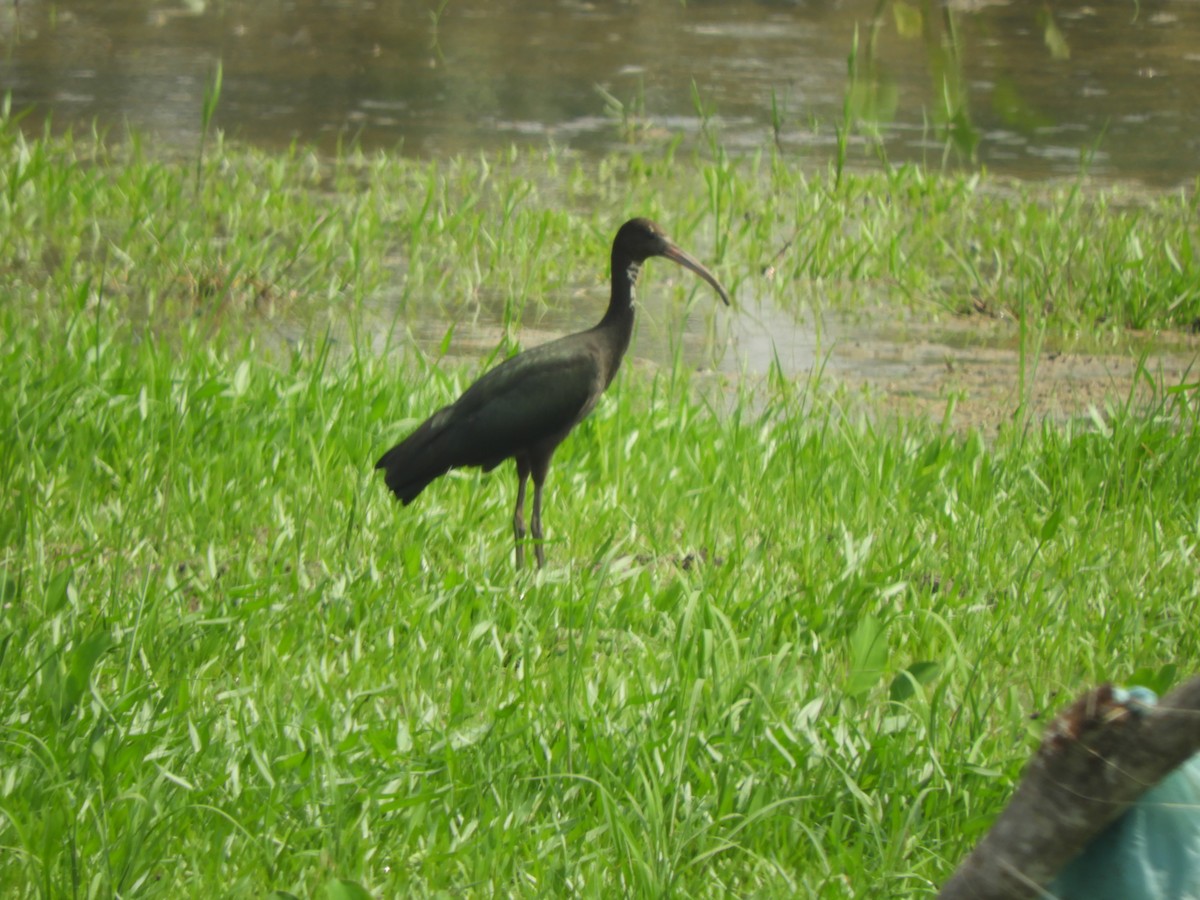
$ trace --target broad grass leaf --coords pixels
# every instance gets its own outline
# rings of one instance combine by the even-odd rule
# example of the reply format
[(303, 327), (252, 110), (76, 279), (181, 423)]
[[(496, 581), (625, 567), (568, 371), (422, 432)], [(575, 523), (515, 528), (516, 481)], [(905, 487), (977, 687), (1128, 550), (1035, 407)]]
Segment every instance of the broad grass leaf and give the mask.
[(45, 596), (45, 606), (47, 614), (52, 614), (59, 611), (67, 602), (71, 593), (71, 570), (63, 570), (52, 577), (46, 585)]
[(322, 900), (372, 900), (372, 895), (365, 889), (355, 882), (343, 879), (330, 879), (317, 891), (316, 896)]
[(105, 631), (94, 633), (77, 645), (71, 655), (70, 668), (62, 688), (61, 701), (61, 716), (65, 719), (73, 710), (87, 689), (96, 663), (103, 654), (114, 645), (110, 632)]
[(0, 570), (0, 603), (7, 603), (13, 601), (18, 597), (20, 586), (19, 580), (11, 575), (5, 570)]
[(1040, 542), (1044, 544), (1052, 540), (1057, 533), (1061, 525), (1063, 517), (1063, 510), (1061, 504), (1052, 511), (1043, 524), (1040, 533)]
[(859, 696), (874, 687), (882, 677), (888, 656), (888, 650), (885, 625), (875, 616), (864, 616), (859, 622), (850, 639), (849, 671), (845, 687), (846, 695), (853, 697)]
[(935, 661), (921, 661), (913, 664), (900, 672), (893, 678), (889, 690), (889, 698), (895, 702), (901, 702), (908, 699), (916, 693), (918, 686), (923, 686), (933, 681), (941, 671), (941, 664)]

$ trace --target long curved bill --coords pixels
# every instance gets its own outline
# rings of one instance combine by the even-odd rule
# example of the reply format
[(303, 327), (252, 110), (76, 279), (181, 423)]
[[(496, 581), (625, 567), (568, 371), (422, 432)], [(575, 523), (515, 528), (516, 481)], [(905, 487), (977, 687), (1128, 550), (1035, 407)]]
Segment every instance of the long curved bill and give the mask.
[(696, 259), (668, 240), (666, 248), (661, 255), (694, 272), (710, 284), (716, 291), (726, 306), (732, 305), (727, 292), (708, 269)]

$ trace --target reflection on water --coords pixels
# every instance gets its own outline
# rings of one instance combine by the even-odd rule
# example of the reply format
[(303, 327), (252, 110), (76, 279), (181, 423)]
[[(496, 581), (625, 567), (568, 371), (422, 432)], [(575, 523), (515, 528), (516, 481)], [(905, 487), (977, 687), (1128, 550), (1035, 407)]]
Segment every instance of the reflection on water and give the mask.
[(262, 0), (23, 0), (0, 4), (0, 86), (20, 109), (34, 103), (33, 128), (48, 112), (57, 126), (97, 121), (118, 130), (128, 124), (157, 138), (191, 147), (197, 133), (204, 90), (218, 59), (223, 61), (224, 86), (216, 124), (239, 138), (270, 146), (301, 140), (330, 148), (341, 137), (425, 157), (549, 141), (596, 153), (626, 142), (699, 131), (696, 99), (717, 114), (723, 141), (730, 150), (752, 151), (776, 144), (795, 159), (823, 163), (837, 152), (837, 128), (847, 113), (855, 122), (850, 159), (965, 163), (1027, 178), (1074, 174), (1093, 148), (1092, 173), (1173, 185), (1192, 181), (1200, 142), (1200, 106), (1191, 100), (1200, 70), (1200, 3), (1053, 5), (966, 0), (845, 0), (702, 0), (632, 3), (609, 0), (439, 0), (387, 3)]

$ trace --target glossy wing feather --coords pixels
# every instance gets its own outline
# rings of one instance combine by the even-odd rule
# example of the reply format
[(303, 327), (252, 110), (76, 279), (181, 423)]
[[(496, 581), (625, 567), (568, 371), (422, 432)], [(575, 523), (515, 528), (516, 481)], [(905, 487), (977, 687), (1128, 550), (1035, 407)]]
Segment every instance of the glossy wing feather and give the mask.
[(537, 447), (552, 449), (593, 407), (605, 385), (601, 360), (581, 334), (534, 348), (504, 362), (476, 381), (455, 403), (438, 411), (379, 460), (375, 467), (385, 469), (387, 486), (407, 505), (431, 482), (454, 467), (480, 466), (487, 470), (521, 451)]

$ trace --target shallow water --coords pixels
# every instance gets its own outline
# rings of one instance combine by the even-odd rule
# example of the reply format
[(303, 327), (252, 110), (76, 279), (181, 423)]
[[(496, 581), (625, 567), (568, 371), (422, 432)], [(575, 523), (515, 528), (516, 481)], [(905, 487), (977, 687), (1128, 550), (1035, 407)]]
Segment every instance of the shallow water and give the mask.
[[(728, 149), (747, 152), (777, 144), (800, 162), (824, 163), (833, 155), (846, 104), (859, 123), (850, 158), (972, 165), (1027, 179), (1074, 175), (1087, 155), (1091, 173), (1162, 186), (1192, 182), (1200, 143), (1200, 106), (1192, 100), (1200, 65), (1200, 5), (1191, 3), (1056, 5), (996, 2), (910, 2), (741, 0), (627, 3), (571, 0), (458, 0), (382, 3), (323, 0), (183, 0), (171, 4), (144, 0), (24, 0), (0, 4), (0, 85), (18, 109), (34, 106), (30, 127), (49, 114), (57, 126), (97, 123), (118, 132), (128, 124), (158, 139), (191, 147), (198, 136), (204, 93), (219, 59), (225, 76), (215, 123), (231, 135), (260, 145), (279, 146), (298, 140), (332, 148), (340, 138), (429, 157), (551, 141), (589, 154), (672, 135), (696, 136), (702, 126), (696, 100), (714, 120)], [(856, 75), (847, 74), (857, 29)]]

